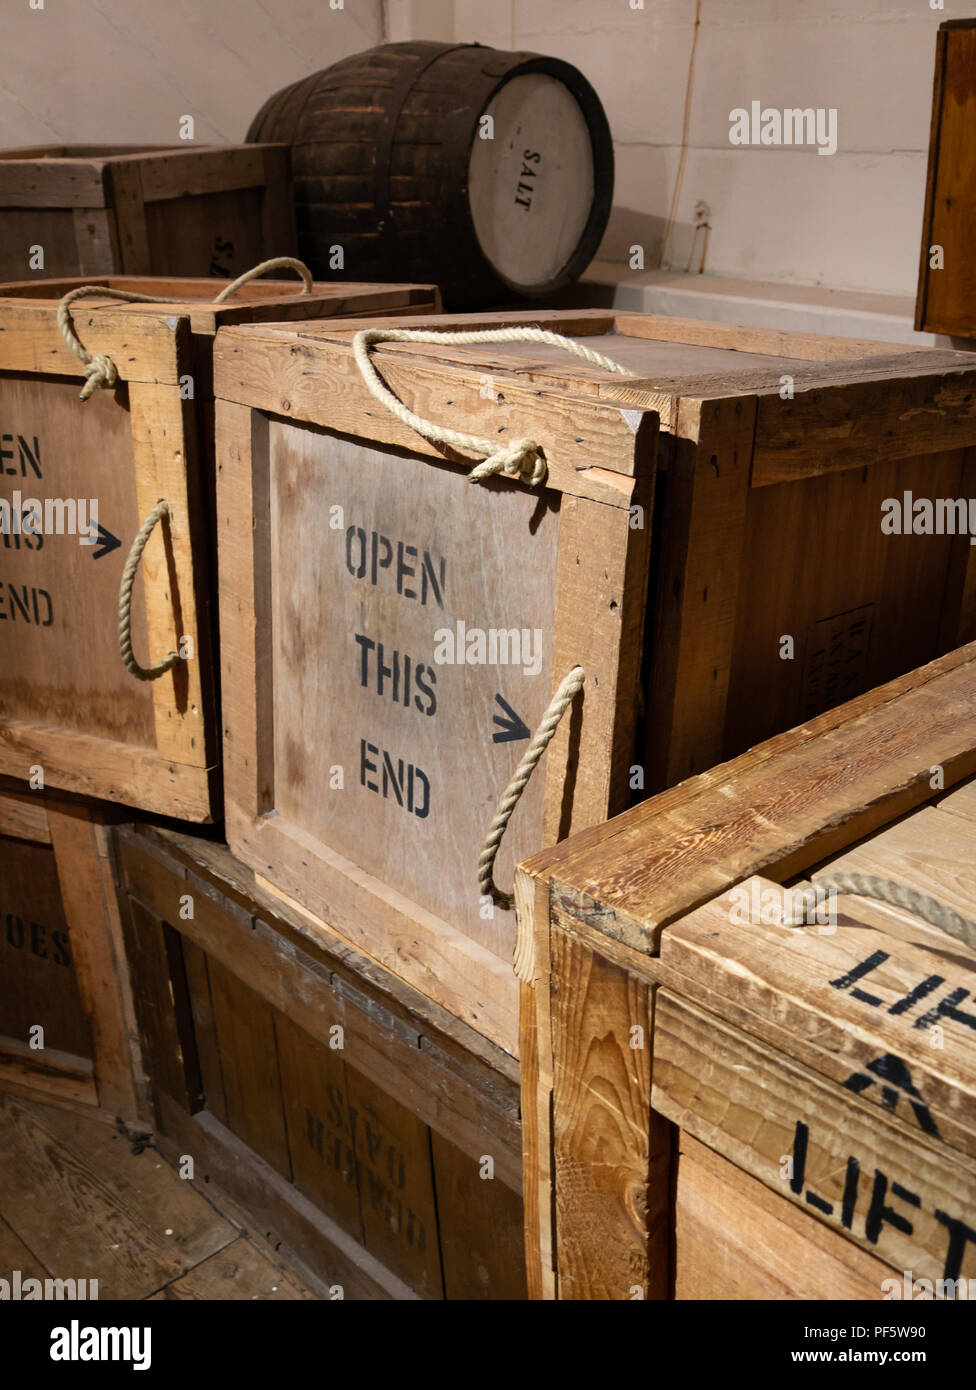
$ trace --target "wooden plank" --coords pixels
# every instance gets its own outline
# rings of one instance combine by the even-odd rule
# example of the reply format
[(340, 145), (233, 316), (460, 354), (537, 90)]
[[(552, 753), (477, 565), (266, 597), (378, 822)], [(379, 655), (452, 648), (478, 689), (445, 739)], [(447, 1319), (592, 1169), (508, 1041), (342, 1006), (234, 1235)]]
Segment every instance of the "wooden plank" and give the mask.
[(557, 930), (552, 937), (553, 976), (558, 982), (552, 1005), (554, 1068), (553, 1117), (556, 1241), (560, 1299), (666, 1299), (670, 1284), (670, 1132), (660, 1117), (651, 1114), (651, 1039), (653, 1035), (651, 993), (646, 985)]
[(102, 738), (52, 726), (0, 721), (0, 770), (23, 780), (34, 766), (43, 766), (48, 784), (71, 793), (132, 806), (137, 805), (150, 812), (196, 822), (213, 820), (211, 790), (216, 770), (160, 761), (152, 763), (152, 780), (146, 777), (151, 758), (144, 747), (127, 747), (109, 738)]
[(976, 1164), (956, 1152), (918, 1140), (918, 1134), (798, 1064), (665, 991), (659, 991), (655, 1017), (653, 1107), (787, 1199), (891, 1265), (929, 1279), (972, 1277), (976, 1268)]
[(347, 1102), (339, 1108), (341, 1124), (354, 1151), (359, 1179), (360, 1205), (365, 1247), (422, 1296), (443, 1298), (443, 1280), (438, 1239), (438, 1213), (434, 1194), (430, 1131), (415, 1115), (350, 1068), (347, 1073)]
[(144, 1108), (135, 1080), (137, 1049), (117, 901), (97, 824), (86, 808), (52, 801), (47, 810), (66, 920), (70, 932), (80, 994), (91, 1028), (95, 1074), (101, 1104), (125, 1117), (136, 1118)]
[(99, 1104), (93, 1065), (89, 1059), (48, 1048), (41, 1052), (35, 1051), (18, 1039), (0, 1036), (0, 1087), (12, 1095), (29, 1100), (40, 1098), (51, 1103), (60, 1102), (73, 1107), (95, 1107)]
[(941, 811), (960, 816), (967, 820), (976, 821), (976, 781), (970, 781), (941, 799), (938, 804)]
[(344, 1049), (336, 1050), (312, 1039), (276, 1010), (274, 1017), (284, 1107), (294, 1186), (359, 1242), (363, 1243), (363, 1221), (360, 1209), (359, 1177), (349, 1120)]
[[(624, 808), (630, 801), (631, 770), (641, 688), (642, 638), (646, 611), (653, 501), (654, 442), (649, 441), (632, 507), (626, 512), (584, 498), (564, 497), (560, 502), (552, 665), (553, 691), (576, 664), (584, 664), (585, 680), (581, 694), (563, 720), (547, 750), (545, 764), (545, 822), (539, 842), (551, 844)], [(531, 840), (520, 802), (519, 817), (524, 828), (514, 862), (521, 861)], [(496, 859), (496, 882), (508, 885), (507, 850)]]
[[(189, 1183), (175, 1182), (149, 1149), (134, 1155), (126, 1138), (98, 1121), (82, 1122), (78, 1116), (0, 1098), (0, 1146), (4, 1175), (3, 1207), (19, 1238), (59, 1277), (85, 1277), (97, 1258), (100, 1298), (143, 1298), (220, 1249), (236, 1235), (233, 1229)], [(93, 1249), (92, 1228), (98, 1233)]]
[(44, 1267), (24, 1244), (4, 1219), (0, 1216), (0, 1267), (4, 1272), (1, 1277), (8, 1281), (8, 1294), (14, 1271), (19, 1271), (21, 1279), (21, 1288), (28, 1279), (43, 1279), (50, 1276), (50, 1271)]
[(796, 379), (793, 399), (785, 399), (777, 392), (759, 393), (755, 449), (751, 486), (760, 487), (830, 471), (862, 467), (885, 460), (933, 454), (976, 444), (976, 397), (973, 368), (967, 366), (964, 354), (957, 364), (940, 369), (938, 360), (920, 353), (917, 366), (908, 356), (885, 367), (883, 359), (878, 359), (854, 381), (832, 380), (836, 368), (826, 368), (821, 378), (811, 372)]
[(140, 161), (112, 160), (105, 165), (105, 175), (109, 189), (108, 202), (114, 213), (117, 241), (120, 258), (119, 269), (129, 274), (149, 275), (153, 269), (148, 232), (142, 169)]
[[(77, 335), (90, 351), (107, 355), (115, 362), (122, 380), (178, 386), (177, 334), (182, 331), (179, 318), (170, 311), (167, 321), (146, 311), (146, 306), (136, 306), (136, 312), (119, 308), (115, 301), (100, 302), (95, 298), (76, 304), (71, 312)], [(0, 336), (0, 370), (7, 372), (27, 372), (84, 378), (84, 365), (67, 346), (56, 325), (54, 307), (17, 298), (7, 301), (0, 299), (3, 332)], [(83, 406), (86, 413), (102, 394), (110, 398), (111, 393), (98, 393)]]
[(576, 836), (569, 847), (549, 850), (525, 863), (529, 874), (553, 876), (552, 901), (577, 916), (579, 932), (593, 931), (594, 944), (610, 938), (642, 951), (656, 951), (660, 928), (756, 872), (783, 878), (794, 876), (855, 840), (932, 798), (929, 769), (939, 763), (948, 787), (976, 772), (976, 719), (973, 714), (974, 646), (969, 645), (766, 743), (734, 760), (634, 808), (607, 825)]
[(168, 652), (193, 652), (151, 685), (155, 717), (155, 749), (162, 760), (206, 768), (213, 759), (208, 737), (210, 641), (206, 627), (197, 621), (197, 590), (204, 586), (199, 557), (207, 534), (197, 510), (190, 477), (202, 464), (197, 458), (190, 413), (178, 394), (165, 386), (134, 384), (129, 388), (132, 436), (137, 467), (136, 485), (140, 523), (163, 498), (169, 503), (170, 513), (155, 529), (142, 554), (141, 571), (148, 635), (149, 651), (136, 657), (145, 667), (160, 661)]
[[(373, 355), (377, 367), (392, 391), (418, 415), (471, 433), (533, 438), (545, 452), (551, 487), (578, 495), (585, 484), (584, 471), (595, 466), (631, 477), (646, 434), (656, 432), (657, 413), (639, 410), (637, 420), (624, 414), (619, 406), (581, 397), (529, 388), (500, 375), (496, 382), (498, 395), (485, 391), (484, 373), (403, 356), (382, 345)], [(368, 439), (426, 456), (443, 457), (443, 447), (432, 445), (373, 401), (348, 348), (280, 329), (272, 336), (255, 325), (244, 331), (228, 327), (215, 342), (215, 391), (219, 398), (361, 437), (368, 428)], [(604, 486), (597, 499), (613, 502), (613, 492)]]
[(892, 1268), (797, 1208), (687, 1134), (680, 1131), (675, 1200), (675, 1299), (711, 1301), (877, 1299), (884, 1297), (884, 1284), (893, 1274)]
[(319, 1210), (205, 1110), (193, 1119), (171, 1101), (163, 1100), (164, 1134), (160, 1141), (161, 1148), (176, 1161), (187, 1151), (195, 1156), (197, 1179), (210, 1178), (242, 1205), (273, 1245), (283, 1242), (339, 1296), (349, 1299), (414, 1301), (418, 1296)]
[[(473, 1030), (459, 1028), (456, 1042), (439, 1029), (436, 1019), (424, 1017), (424, 1001), (411, 993), (408, 1002), (418, 1010), (397, 1007), (398, 981), (384, 972), (364, 970), (362, 958), (342, 961), (314, 958), (312, 942), (289, 939), (267, 909), (267, 903), (247, 899), (242, 911), (198, 879), (185, 880), (178, 869), (127, 846), (121, 857), (127, 890), (137, 901), (150, 904), (159, 917), (179, 920), (181, 897), (188, 891), (193, 901), (193, 917), (178, 921), (185, 945), (204, 951), (210, 961), (224, 967), (316, 1041), (319, 1049), (330, 1049), (336, 1040), (335, 1027), (342, 1028), (344, 1054), (360, 1072), (390, 1094), (398, 1096), (425, 1122), (473, 1157), (484, 1153), (485, 1133), (491, 1133), (498, 1176), (510, 1185), (518, 1185), (521, 1169), (517, 1081), (510, 1058), (493, 1048), (481, 1059), (472, 1050), (481, 1040)], [(204, 1036), (198, 1031), (197, 1040), (204, 1064)]]
[[(801, 930), (768, 924), (770, 904), (783, 901), (783, 893), (763, 879), (752, 878), (666, 929), (661, 940), (661, 963), (693, 981), (693, 993), (704, 989), (736, 1009), (739, 1025), (762, 1036), (764, 1019), (775, 1023), (777, 1036), (768, 1039), (848, 1090), (900, 1117), (909, 1127), (976, 1157), (976, 1016), (966, 1011), (976, 955), (961, 961), (899, 939), (857, 921), (859, 900), (845, 896), (836, 900), (837, 922)], [(890, 876), (900, 844), (890, 846), (888, 859), (870, 851), (894, 832), (889, 831), (825, 869)], [(897, 877), (927, 891), (933, 886), (915, 866), (925, 849), (906, 859)], [(924, 808), (896, 829), (944, 817), (942, 812)], [(899, 838), (926, 845), (924, 829)], [(957, 902), (960, 895), (942, 891), (942, 897)], [(934, 1047), (932, 1030), (937, 1024), (941, 1030)]]
[(287, 1178), (292, 1176), (282, 1101), (272, 1010), (222, 966), (211, 960), (208, 966), (224, 1089), (228, 1128), (275, 1169)]
[(552, 1221), (552, 1039), (550, 1009), (550, 930), (548, 884), (528, 876), (520, 866), (516, 871), (514, 891), (519, 929), (515, 968), (520, 982), (520, 1014), (519, 1047), (521, 1066), (523, 1191), (527, 1289), (530, 1300), (553, 1300), (557, 1294)]
[[(717, 323), (659, 315), (619, 312), (614, 315), (614, 328), (617, 333), (679, 343), (731, 348), (735, 350), (796, 359), (806, 362), (833, 362), (872, 356), (887, 356), (902, 349), (900, 345), (874, 340), (867, 340), (791, 331), (756, 328), (746, 325)], [(918, 351), (915, 345), (904, 345), (904, 352)]]
[(143, 1056), (150, 1071), (154, 1098), (158, 1105), (160, 1092), (170, 1096), (188, 1111), (198, 1108), (201, 1101), (193, 1036), (177, 1008), (172, 988), (172, 965), (174, 957), (171, 929), (138, 902), (130, 898), (125, 916), (127, 955), (132, 978), (135, 983), (135, 999)]
[(490, 1138), (481, 1161), (462, 1153), (451, 1143), (433, 1132), (431, 1136), (440, 1242), (446, 1299), (463, 1301), (496, 1300), (524, 1301), (527, 1297), (523, 1237), (523, 1213), (520, 1195), (494, 1176), (485, 1176), (485, 1158), (492, 1158)]
[[(110, 274), (120, 263), (117, 222), (113, 211), (103, 208), (80, 208), (74, 210), (72, 216), (77, 256), (77, 267), (83, 276), (94, 276)], [(46, 256), (46, 268), (53, 272), (56, 268), (51, 257)]]
[(169, 1301), (196, 1300), (277, 1301), (316, 1300), (318, 1296), (307, 1287), (277, 1267), (242, 1235), (220, 1251), (191, 1270), (181, 1278), (167, 1285), (161, 1296)]
[(21, 207), (31, 209), (50, 207), (98, 208), (106, 206), (106, 194), (102, 163), (96, 159), (31, 158), (33, 151), (25, 150), (0, 160), (0, 206), (7, 208)]
[[(89, 1058), (93, 1055), (91, 1027), (79, 988), (74, 934), (66, 918), (55, 854), (49, 847), (3, 837), (0, 845), (0, 1034), (28, 1048), (36, 1025), (43, 1028), (43, 1050), (29, 1052), (31, 1065), (42, 1068), (50, 1052), (63, 1052)], [(38, 803), (46, 823), (49, 804)]]
[(33, 793), (17, 794), (0, 792), (0, 835), (50, 845), (50, 833), (44, 801)]
[[(976, 37), (971, 28), (947, 28), (944, 24), (938, 31), (933, 94), (933, 107), (916, 320), (926, 331), (971, 337), (976, 330), (976, 285), (969, 263), (965, 230), (971, 210), (973, 162), (968, 136), (976, 100), (971, 76), (976, 57)], [(931, 269), (929, 263), (932, 245), (943, 248), (943, 269)]]
[(197, 944), (184, 936), (180, 939), (193, 1025), (193, 1034), (203, 1096), (207, 1108), (217, 1119), (226, 1124), (226, 1105), (206, 955)]
[[(281, 146), (247, 144), (236, 146), (167, 149), (141, 157), (138, 162), (145, 202), (194, 197), (212, 193), (229, 192), (263, 184), (268, 160), (282, 159), (284, 152)], [(109, 166), (115, 173), (123, 164), (122, 160), (113, 160)], [(287, 249), (273, 254), (290, 254)]]
[(750, 463), (755, 425), (755, 402), (745, 397), (706, 403), (681, 402), (677, 433), (667, 475), (661, 531), (663, 550), (657, 561), (655, 632), (650, 672), (644, 786), (649, 791), (675, 783), (721, 760), (734, 648), (741, 569), (743, 565)]

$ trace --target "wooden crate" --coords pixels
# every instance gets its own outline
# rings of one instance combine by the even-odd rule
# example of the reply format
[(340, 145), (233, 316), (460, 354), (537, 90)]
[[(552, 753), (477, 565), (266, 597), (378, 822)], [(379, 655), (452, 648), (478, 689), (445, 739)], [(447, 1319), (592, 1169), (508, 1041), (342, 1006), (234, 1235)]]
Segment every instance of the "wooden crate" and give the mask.
[[(976, 655), (976, 642), (838, 708), (529, 861), (520, 868), (522, 976), (527, 982), (522, 1051), (530, 1289), (534, 1297), (625, 1298), (635, 1283), (657, 1298), (671, 1289), (673, 1125), (770, 1191), (779, 1205), (761, 1278), (780, 1277), (798, 1225), (785, 1206), (829, 1232), (812, 1244), (836, 1258), (841, 1242), (853, 1247), (841, 1260), (879, 1295), (878, 1261), (886, 1278), (938, 1281), (976, 1278), (976, 953), (909, 912), (845, 893), (818, 922), (799, 929), (780, 925), (786, 888), (827, 882), (832, 874), (869, 874), (930, 894), (973, 921), (976, 916)], [(679, 1160), (677, 1230), (686, 1225), (685, 1266), (676, 1268), (678, 1294), (709, 1279), (699, 1226), (721, 1208), (720, 1241), (733, 1250), (753, 1244), (757, 1198), (746, 1206), (713, 1191), (695, 1216), (692, 1190), (713, 1185), (690, 1170), (683, 1183)], [(823, 1261), (810, 1254), (794, 1266), (794, 1296), (839, 1297), (825, 1290)]]
[(127, 928), (132, 971), (159, 1126), (169, 1153), (194, 1157), (196, 1182), (211, 1177), (236, 1197), (263, 1231), (284, 1242), (330, 1285), (342, 1285), (348, 1298), (512, 1299), (525, 1297), (517, 1066), (498, 1049), (337, 938), (310, 933), (300, 918), (267, 894), (224, 848), (168, 832), (123, 826), (116, 840), (129, 904)]
[[(438, 300), (431, 287), (317, 285), (309, 295), (297, 295), (295, 281), (251, 281), (231, 302), (213, 305), (219, 281), (105, 277), (97, 285), (185, 298), (185, 303), (131, 304), (82, 298), (72, 308), (78, 334), (89, 351), (109, 354), (119, 370), (119, 384), (78, 403), (82, 364), (66, 346), (55, 323), (58, 300), (77, 280), (0, 286), (0, 469), (5, 473), (3, 497), (98, 501), (99, 545), (83, 546), (72, 534), (29, 536), (0, 531), (0, 772), (26, 780), (42, 765), (46, 785), (196, 821), (211, 818), (218, 753), (212, 649), (214, 567), (212, 341), (219, 323), (354, 313), (360, 305), (371, 314), (427, 309)], [(119, 583), (129, 547), (143, 519), (161, 497), (169, 501), (170, 515), (149, 540), (134, 590), (133, 631), (135, 655), (145, 665), (182, 646), (187, 659), (156, 681), (139, 682), (121, 664), (117, 632)]]
[[(974, 494), (976, 362), (967, 354), (904, 351), (878, 345), (599, 311), (421, 320), (421, 327), (468, 328), (531, 324), (573, 335), (638, 374), (629, 380), (538, 341), (456, 347), (402, 343), (377, 347), (374, 361), (399, 398), (428, 419), (491, 438), (531, 437), (544, 447), (549, 476), (539, 490), (505, 478), (470, 486), (458, 457), (422, 438), (367, 393), (350, 350), (356, 324), (232, 329), (217, 335), (216, 368), (227, 827), (232, 850), (291, 899), (511, 1052), (517, 1052), (517, 991), (511, 968), (515, 916), (479, 896), (477, 857), (495, 807), (558, 683), (578, 662), (586, 682), (520, 803), (497, 862), (496, 882), (508, 888), (517, 859), (624, 808), (632, 798), (680, 780), (976, 634), (976, 553), (965, 536), (882, 535), (883, 499)], [(538, 664), (514, 666), (499, 649), (481, 665), (435, 665), (438, 633), (459, 631), (538, 633)], [(436, 676), (436, 703), (417, 687), (406, 705), (405, 657)], [(782, 660), (785, 635), (794, 641), (793, 660)]]
[(102, 1108), (109, 1116), (132, 1120), (144, 1113), (133, 1012), (115, 888), (107, 809), (60, 797), (0, 777), (0, 1088), (62, 1104)]
[[(297, 252), (287, 147), (279, 144), (175, 148), (58, 146), (0, 150), (0, 280), (20, 280), (35, 272), (37, 277), (111, 275), (236, 276), (263, 259)], [(37, 247), (44, 249), (43, 266), (37, 266)]]
[(971, 133), (976, 115), (976, 20), (971, 18), (943, 22), (937, 36), (932, 113), (915, 325), (918, 330), (970, 338), (976, 336), (976, 273), (970, 247), (970, 231), (976, 211), (976, 157), (972, 148)]

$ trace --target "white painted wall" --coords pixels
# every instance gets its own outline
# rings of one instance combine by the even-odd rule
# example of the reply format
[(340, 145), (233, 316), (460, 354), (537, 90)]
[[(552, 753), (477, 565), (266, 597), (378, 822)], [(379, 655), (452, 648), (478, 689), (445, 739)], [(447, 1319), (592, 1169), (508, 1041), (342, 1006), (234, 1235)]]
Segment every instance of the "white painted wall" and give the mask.
[[(929, 132), (936, 29), (943, 19), (976, 16), (975, 0), (946, 0), (941, 11), (925, 0), (702, 0), (686, 163), (669, 266), (686, 269), (696, 202), (702, 198), (712, 210), (707, 273), (898, 294), (915, 294)], [(604, 103), (615, 139), (617, 166), (615, 208), (600, 258), (625, 262), (631, 244), (644, 245), (647, 269), (657, 265), (680, 157), (684, 106), (696, 0), (645, 0), (642, 11), (621, 0), (455, 0), (455, 37), (549, 53), (571, 61), (587, 75)], [(840, 149), (830, 158), (802, 148), (735, 148), (729, 144), (729, 112), (758, 98), (767, 107), (837, 107)]]
[[(696, 0), (605, 0), (344, 0), (340, 10), (329, 0), (42, 0), (3, 0), (2, 30), (6, 60), (0, 83), (0, 145), (72, 142), (166, 142), (176, 139), (181, 115), (194, 115), (198, 141), (240, 140), (265, 96), (305, 74), (385, 39), (426, 38), (481, 42), (554, 54), (578, 65), (593, 82), (608, 112), (617, 152), (617, 202), (600, 258), (625, 263), (631, 244), (644, 246), (646, 268), (656, 267), (681, 153), (682, 122)], [(685, 269), (696, 201), (709, 203), (712, 226), (706, 270), (714, 274), (905, 295), (914, 293), (928, 142), (935, 33), (942, 18), (976, 16), (976, 0), (945, 0), (942, 11), (929, 0), (703, 0), (686, 161), (669, 265)], [(830, 158), (807, 149), (735, 148), (729, 144), (729, 111), (757, 99), (767, 106), (837, 107), (840, 149)]]
[(343, 9), (333, 9), (329, 0), (43, 0), (44, 9), (31, 9), (30, 0), (2, 0), (0, 31), (4, 61), (0, 84), (0, 147), (55, 143), (177, 143), (181, 115), (193, 115), (197, 142), (240, 141), (266, 96), (307, 74), (384, 40), (384, 0), (344, 0)]

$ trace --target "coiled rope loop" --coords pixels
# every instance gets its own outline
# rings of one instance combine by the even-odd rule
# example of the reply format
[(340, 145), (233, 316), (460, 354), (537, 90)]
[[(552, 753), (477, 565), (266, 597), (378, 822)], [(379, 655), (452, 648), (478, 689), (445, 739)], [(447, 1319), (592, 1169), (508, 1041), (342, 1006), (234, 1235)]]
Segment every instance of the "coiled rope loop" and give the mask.
[[(92, 354), (82, 344), (75, 329), (70, 310), (73, 303), (82, 297), (101, 297), (127, 302), (156, 303), (187, 303), (187, 296), (165, 296), (128, 291), (105, 286), (86, 285), (74, 289), (65, 294), (59, 302), (57, 313), (57, 324), (66, 344), (85, 366), (86, 381), (79, 398), (83, 403), (98, 389), (110, 389), (116, 385), (118, 378), (117, 368), (111, 358), (103, 354)], [(272, 270), (290, 268), (298, 271), (303, 281), (301, 293), (306, 294), (311, 291), (313, 284), (312, 274), (304, 263), (292, 257), (280, 257), (264, 261), (243, 274), (222, 290), (211, 302), (215, 304), (222, 303), (233, 293), (246, 283)]]
[(379, 375), (370, 357), (370, 345), (383, 342), (414, 342), (433, 345), (464, 346), (473, 344), (530, 341), (556, 346), (606, 370), (628, 376), (635, 374), (602, 354), (569, 337), (539, 328), (523, 326), (493, 330), (450, 332), (384, 328), (370, 328), (358, 332), (353, 339), (353, 352), (364, 381), (371, 394), (402, 422), (429, 441), (480, 454), (485, 457), (468, 474), (469, 482), (480, 482), (496, 474), (519, 477), (530, 486), (536, 486), (546, 477), (547, 467), (539, 445), (529, 438), (515, 439), (499, 450), (497, 442), (438, 425), (417, 415), (393, 394)]
[(976, 925), (933, 897), (908, 886), (888, 879), (859, 873), (840, 873), (816, 878), (811, 886), (794, 890), (792, 902), (802, 902), (799, 917), (795, 908), (789, 925), (801, 925), (808, 904), (816, 904), (817, 896), (831, 893), (856, 895), (905, 909), (970, 948), (976, 951)]
[(145, 547), (154, 528), (162, 518), (169, 515), (169, 504), (164, 500), (160, 500), (144, 520), (134, 540), (124, 567), (120, 585), (118, 611), (118, 634), (122, 661), (133, 676), (142, 681), (155, 680), (171, 669), (179, 659), (178, 653), (172, 651), (160, 662), (146, 669), (138, 663), (133, 654), (131, 636), (131, 607), (132, 591), (138, 567)]
[(495, 905), (510, 911), (514, 906), (514, 897), (498, 889), (493, 877), (494, 864), (505, 830), (532, 773), (548, 746), (564, 714), (583, 685), (586, 674), (581, 666), (575, 666), (560, 683), (513, 776), (499, 802), (479, 855), (478, 868), (479, 887), (482, 895), (490, 895)]

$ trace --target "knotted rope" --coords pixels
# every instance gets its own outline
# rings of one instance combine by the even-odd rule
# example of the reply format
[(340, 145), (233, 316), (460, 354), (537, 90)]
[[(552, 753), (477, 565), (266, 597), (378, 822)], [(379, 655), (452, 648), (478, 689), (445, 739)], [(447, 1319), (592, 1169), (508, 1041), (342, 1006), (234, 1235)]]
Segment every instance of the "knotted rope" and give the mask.
[[(785, 925), (800, 926), (808, 903), (815, 905), (818, 892), (856, 895), (905, 909), (970, 948), (976, 951), (976, 925), (933, 897), (903, 884), (884, 878), (858, 873), (840, 873), (817, 878), (810, 887), (794, 890), (792, 919)], [(798, 915), (795, 905), (798, 897), (802, 905)]]
[(131, 607), (132, 591), (138, 566), (152, 530), (163, 517), (169, 515), (169, 504), (164, 500), (160, 500), (144, 520), (134, 540), (124, 567), (120, 584), (118, 611), (118, 633), (121, 657), (126, 667), (133, 676), (143, 682), (157, 679), (173, 667), (179, 659), (179, 655), (172, 651), (159, 663), (148, 668), (142, 667), (134, 657), (131, 638)]
[[(70, 310), (73, 303), (82, 297), (102, 297), (128, 302), (155, 303), (188, 303), (187, 296), (166, 296), (127, 291), (111, 287), (86, 285), (74, 289), (65, 294), (59, 302), (57, 313), (57, 324), (66, 344), (85, 366), (86, 381), (79, 398), (83, 403), (98, 389), (110, 389), (116, 385), (118, 378), (117, 368), (111, 358), (104, 354), (91, 354), (82, 344), (75, 330)], [(312, 275), (303, 262), (291, 257), (280, 257), (264, 261), (243, 274), (222, 290), (210, 303), (223, 303), (227, 297), (246, 283), (272, 270), (290, 268), (298, 271), (303, 281), (302, 294), (310, 293), (313, 285)]]
[(393, 394), (379, 375), (370, 357), (369, 349), (372, 344), (383, 342), (414, 342), (433, 345), (461, 346), (474, 344), (531, 341), (558, 347), (608, 371), (630, 376), (635, 374), (607, 357), (566, 336), (538, 328), (522, 326), (494, 330), (450, 332), (384, 328), (370, 328), (358, 332), (353, 339), (353, 352), (364, 381), (371, 394), (403, 423), (428, 440), (486, 456), (468, 474), (469, 482), (479, 482), (498, 473), (521, 478), (532, 487), (538, 485), (546, 477), (547, 467), (539, 445), (529, 438), (515, 439), (499, 450), (497, 442), (438, 425), (415, 414)]
[(564, 678), (557, 689), (514, 774), (499, 802), (479, 855), (478, 879), (481, 895), (490, 895), (495, 905), (510, 911), (514, 906), (514, 897), (499, 890), (495, 884), (493, 874), (494, 863), (506, 828), (530, 777), (555, 733), (562, 716), (582, 687), (585, 679), (584, 669), (577, 665)]

